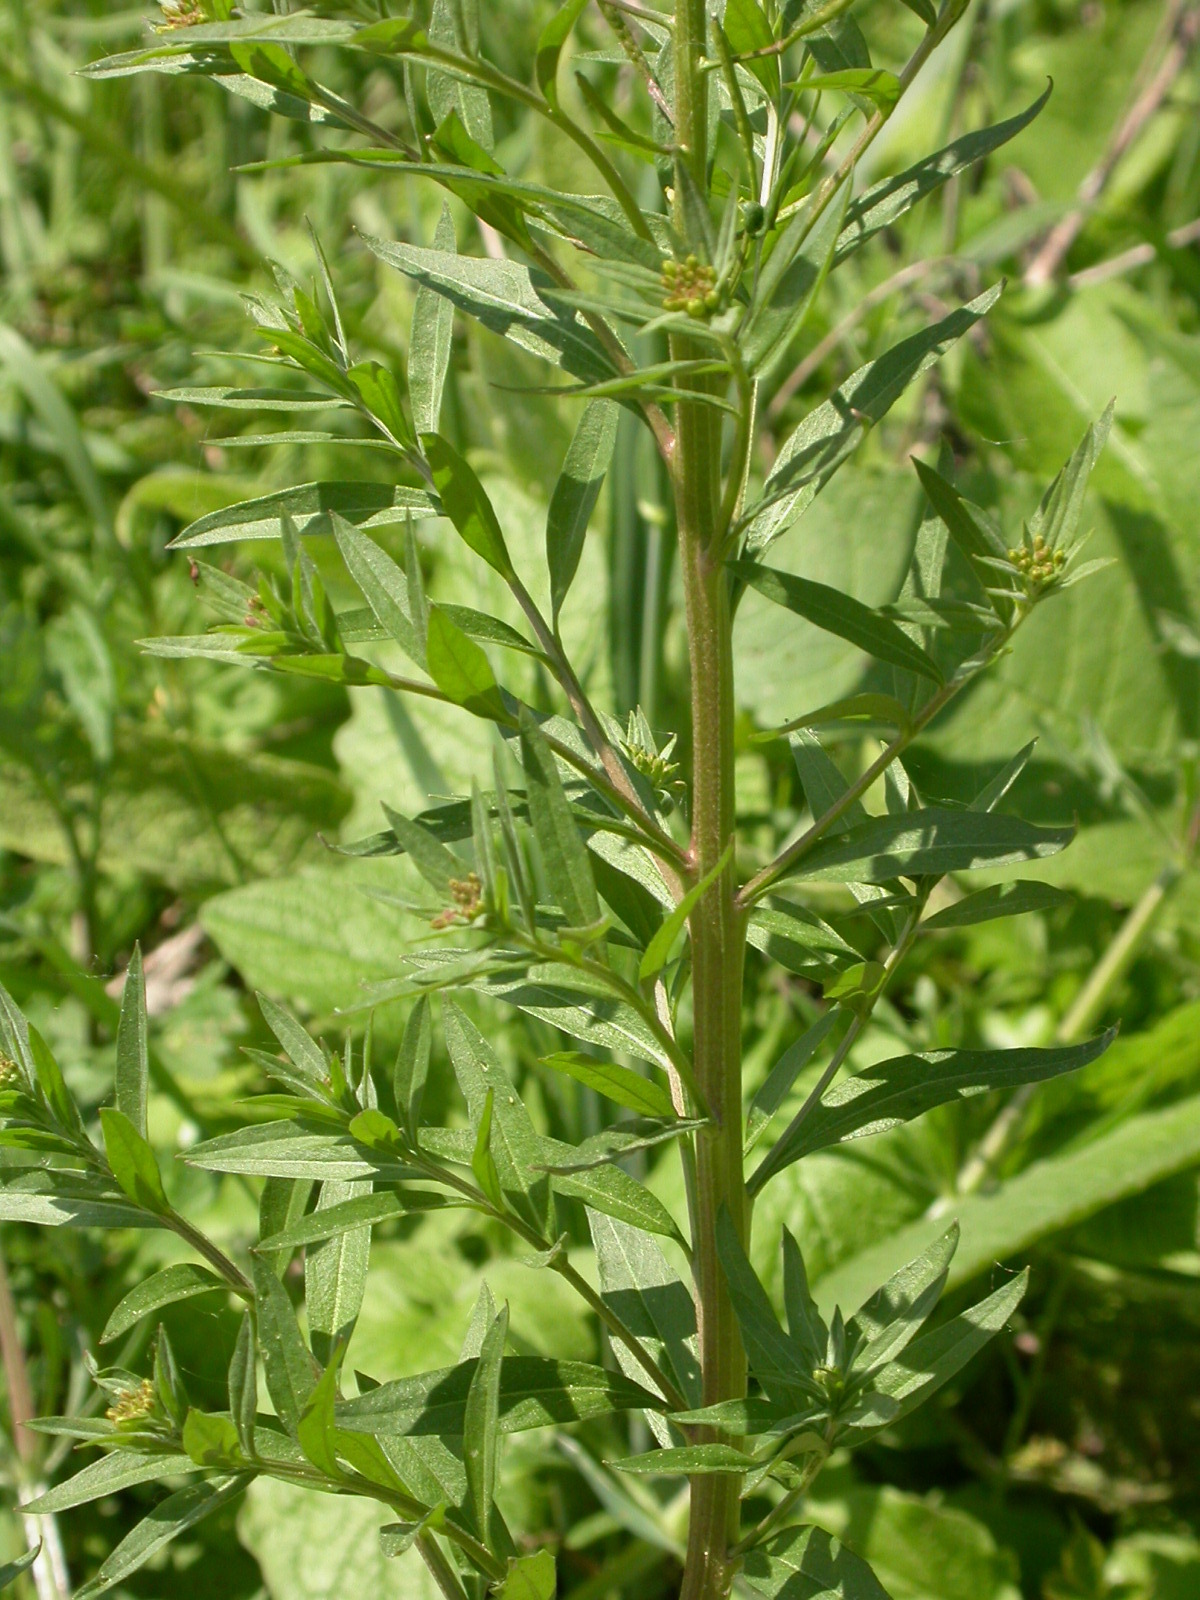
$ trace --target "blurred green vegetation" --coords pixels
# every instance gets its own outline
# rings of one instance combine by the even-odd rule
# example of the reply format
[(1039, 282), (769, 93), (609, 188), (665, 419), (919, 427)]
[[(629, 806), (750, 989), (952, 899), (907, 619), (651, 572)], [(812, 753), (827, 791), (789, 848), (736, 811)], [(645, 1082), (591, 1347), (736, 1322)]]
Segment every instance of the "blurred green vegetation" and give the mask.
[[(951, 136), (1022, 109), (1054, 78), (1049, 105), (1028, 131), (860, 256), (808, 328), (772, 423), (781, 433), (861, 362), (1003, 273), (1010, 288), (982, 334), (928, 373), (788, 540), (786, 563), (877, 604), (897, 594), (921, 509), (907, 456), (948, 451), (979, 502), (1024, 506), (1112, 395), (1118, 420), (1091, 501), (1103, 574), (1038, 612), (1008, 659), (920, 744), (911, 767), (926, 794), (966, 797), (1027, 739), (1040, 743), (1020, 782), (1023, 814), (1081, 825), (1073, 848), (1037, 869), (1073, 893), (1068, 907), (925, 940), (872, 1025), (864, 1055), (953, 1043), (1046, 1043), (1080, 1022), (1122, 1021), (1122, 1041), (1094, 1067), (1043, 1089), (999, 1127), (989, 1168), (971, 1162), (1003, 1106), (983, 1099), (793, 1169), (761, 1202), (801, 1236), (818, 1298), (851, 1301), (934, 1215), (956, 1209), (965, 1229), (952, 1287), (1032, 1259), (1033, 1289), (1014, 1328), (934, 1406), (823, 1478), (814, 1514), (868, 1557), (896, 1600), (1171, 1600), (1200, 1593), (1200, 881), (1194, 865), (1200, 818), (1200, 99), (1195, 0), (999, 0), (974, 7), (870, 153), (874, 175), (901, 168)], [(313, 277), (312, 227), (334, 266), (349, 333), (363, 355), (400, 355), (410, 292), (357, 241), (361, 232), (429, 241), (440, 205), (406, 180), (331, 165), (242, 174), (238, 167), (314, 147), (314, 133), (193, 79), (84, 82), (76, 68), (142, 38), (148, 10), (79, 0), (0, 0), (0, 977), (50, 1041), (89, 1110), (109, 1095), (120, 979), (135, 939), (146, 949), (154, 1050), (153, 1135), (166, 1152), (231, 1124), (235, 1102), (263, 1084), (239, 1047), (268, 1042), (251, 991), (263, 988), (329, 1029), (366, 982), (392, 975), (409, 939), (406, 914), (371, 893), (394, 885), (394, 864), (341, 858), (329, 848), (376, 832), (383, 800), (408, 813), (461, 787), (488, 748), (470, 719), (316, 681), (144, 657), (138, 639), (199, 631), (209, 619), (204, 582), (165, 543), (193, 518), (254, 495), (314, 480), (382, 481), (385, 459), (359, 444), (261, 446), (281, 416), (166, 402), (158, 391), (239, 381), (247, 369), (224, 352), (251, 349), (240, 295), (271, 283), (267, 262)], [(564, 628), (594, 697), (621, 716), (640, 704), (656, 731), (679, 728), (684, 666), (669, 539), (651, 452), (624, 423), (617, 469)], [(528, 1348), (596, 1354), (596, 1330), (486, 1228), (440, 1218), (378, 1230), (372, 1285), (350, 1360), (381, 1379), (455, 1358), (484, 1268)], [(128, 1594), (326, 1600), (349, 1593), (424, 1596), (422, 1572), (379, 1556), (368, 1511), (261, 1484), (243, 1507), (138, 1575)], [(46, 1233), (4, 1224), (0, 1238), (38, 1413), (86, 1403), (84, 1357), (121, 1294), (167, 1256), (159, 1236)], [(446, 415), (491, 492), (516, 556), (535, 543), (572, 424), (553, 399), (505, 394), (536, 369), (476, 328), (458, 325)], [(513, 1494), (565, 1543), (560, 1569), (577, 1600), (671, 1594), (672, 1550), (636, 1542), (647, 1507), (574, 1466), (604, 1438), (568, 1447), (541, 1436), (513, 1451)], [(740, 617), (743, 809), (768, 833), (791, 794), (788, 753), (753, 733), (872, 681), (856, 651), (749, 598)], [(535, 1066), (555, 1038), (543, 1023), (486, 1018), (543, 1125), (575, 1138), (594, 1125), (598, 1102)], [(816, 985), (750, 971), (751, 1088), (818, 1009)], [(165, 1316), (194, 1394), (217, 1393), (237, 1326), (208, 1299)], [(81, 1584), (149, 1500), (137, 1489), (60, 1520), (70, 1580)], [(219, 1238), (253, 1227), (253, 1196), (241, 1183), (178, 1167), (178, 1202)], [(497, 146), (509, 171), (586, 188), (564, 146), (497, 110)], [(321, 75), (386, 124), (403, 87), (391, 69), (330, 55)], [(519, 73), (547, 0), (483, 7), (488, 54)], [(450, 546), (430, 553), (433, 592), (503, 613), (506, 597)], [(63, 1455), (12, 1431), (12, 1389), (2, 1464), (10, 1486), (63, 1471)], [(878, 63), (904, 58), (915, 20), (896, 0), (863, 0)], [(231, 572), (280, 559), (270, 544), (221, 550)], [(334, 595), (349, 596), (327, 538), (308, 541)], [(22, 1528), (2, 1513), (0, 1558), (23, 1548)], [(871, 759), (869, 738), (838, 748), (848, 773)], [(613, 70), (615, 104), (633, 103), (623, 72)]]

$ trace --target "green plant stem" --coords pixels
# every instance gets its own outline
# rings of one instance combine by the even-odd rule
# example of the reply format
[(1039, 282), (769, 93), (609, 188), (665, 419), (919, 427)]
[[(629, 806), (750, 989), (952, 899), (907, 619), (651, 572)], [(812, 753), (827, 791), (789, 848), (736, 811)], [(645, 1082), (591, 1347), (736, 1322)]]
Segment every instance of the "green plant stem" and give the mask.
[(762, 1542), (787, 1516), (808, 1491), (828, 1459), (828, 1449), (823, 1453), (816, 1454), (804, 1472), (802, 1481), (784, 1495), (748, 1534), (736, 1544), (731, 1552), (735, 1556), (740, 1555)]
[(447, 1600), (467, 1600), (465, 1589), (442, 1551), (431, 1534), (420, 1534), (417, 1541), (418, 1549), (432, 1578)]
[(226, 1282), (233, 1293), (250, 1302), (254, 1301), (254, 1291), (249, 1281), (236, 1265), (209, 1239), (175, 1211), (170, 1210), (163, 1219), (172, 1230), (208, 1261)]
[[(733, 853), (690, 917), (693, 971), (693, 1069), (712, 1121), (695, 1136), (694, 1212), (691, 1219), (703, 1400), (705, 1405), (745, 1396), (747, 1379), (746, 1361), (730, 1291), (716, 1251), (717, 1216), (725, 1209), (744, 1243), (748, 1222), (741, 1144), (741, 1023), (745, 922), (737, 903)], [(688, 637), (692, 728), (691, 869), (699, 880), (713, 872), (736, 839), (731, 592), (722, 558), (721, 418), (701, 397), (710, 378), (680, 379), (673, 484)], [(739, 1532), (740, 1478), (717, 1473), (692, 1479), (689, 1533), (681, 1600), (722, 1600), (730, 1591), (734, 1569), (727, 1555)], [(674, 40), (675, 123), (682, 154), (701, 193), (707, 188), (707, 81), (704, 71), (706, 8), (703, 0), (676, 0)], [(671, 360), (688, 360), (702, 353), (690, 337), (675, 336), (671, 343)], [(676, 193), (676, 227), (687, 234), (682, 195)]]

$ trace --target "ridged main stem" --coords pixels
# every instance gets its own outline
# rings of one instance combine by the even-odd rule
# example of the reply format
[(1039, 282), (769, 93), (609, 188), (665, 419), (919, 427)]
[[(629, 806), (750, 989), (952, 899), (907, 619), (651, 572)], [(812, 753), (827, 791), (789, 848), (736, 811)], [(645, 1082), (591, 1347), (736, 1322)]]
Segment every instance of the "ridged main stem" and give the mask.
[[(741, 1016), (745, 926), (735, 899), (736, 881), (731, 852), (725, 869), (698, 904), (690, 919), (694, 1007), (694, 1074), (714, 1122), (697, 1135), (693, 1230), (694, 1265), (704, 1403), (740, 1398), (746, 1393), (746, 1362), (728, 1288), (716, 1251), (716, 1223), (722, 1208), (727, 1209), (740, 1236), (745, 1235), (747, 1211), (743, 1174), (741, 1126)], [(699, 878), (717, 867), (734, 838), (736, 823), (734, 784), (734, 696), (729, 588), (721, 551), (721, 414), (714, 406), (679, 399), (673, 475), (689, 644), (692, 727), (692, 867)], [(740, 1478), (701, 1474), (692, 1480), (689, 1538), (681, 1600), (725, 1600), (734, 1575), (727, 1553), (738, 1537)], [(707, 79), (699, 67), (705, 51), (705, 0), (677, 0), (675, 15), (675, 124), (684, 159), (701, 193), (707, 186)], [(694, 339), (678, 338), (672, 341), (672, 357), (686, 359), (711, 353)], [(681, 198), (677, 195), (676, 226), (686, 231)]]

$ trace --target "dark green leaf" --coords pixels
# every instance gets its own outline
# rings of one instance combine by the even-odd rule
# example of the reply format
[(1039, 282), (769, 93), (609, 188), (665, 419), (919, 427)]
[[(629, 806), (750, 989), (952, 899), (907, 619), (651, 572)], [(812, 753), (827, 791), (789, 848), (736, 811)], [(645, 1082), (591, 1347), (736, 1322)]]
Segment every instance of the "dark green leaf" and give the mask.
[[(674, 1380), (689, 1404), (700, 1404), (702, 1392), (696, 1337), (696, 1312), (692, 1297), (654, 1240), (640, 1229), (589, 1209), (588, 1220), (596, 1250), (602, 1297), (608, 1306)], [(640, 1365), (620, 1341), (614, 1339), (612, 1348), (625, 1374), (639, 1383), (646, 1380)]]
[(871, 236), (894, 223), (913, 206), (956, 174), (998, 149), (1022, 131), (1042, 110), (1050, 94), (1049, 86), (1024, 113), (990, 127), (965, 135), (903, 172), (882, 180), (853, 201), (848, 210), (846, 224), (838, 241), (835, 259), (837, 263), (862, 246)]
[(841, 1081), (830, 1089), (786, 1141), (775, 1146), (750, 1182), (755, 1192), (768, 1177), (802, 1156), (841, 1141), (878, 1133), (923, 1114), (934, 1106), (994, 1090), (1042, 1081), (1079, 1068), (1098, 1058), (1116, 1037), (1113, 1030), (1084, 1044), (1043, 1049), (983, 1050), (941, 1050), (908, 1055), (881, 1062)]
[[(310, 1343), (318, 1363), (327, 1366), (332, 1362), (334, 1351), (348, 1342), (361, 1309), (365, 1292), (371, 1234), (370, 1223), (341, 1229), (305, 1249), (305, 1296)], [(323, 1183), (314, 1216), (371, 1195), (370, 1180), (340, 1181), (335, 1179)]]
[(570, 926), (581, 928), (597, 923), (601, 913), (587, 849), (568, 802), (558, 770), (556, 760), (531, 717), (526, 714), (521, 719), (520, 743), (522, 764), (525, 770), (530, 818), (551, 890)]
[(410, 517), (440, 515), (439, 505), (425, 490), (384, 484), (331, 482), (306, 484), (208, 514), (189, 525), (171, 543), (170, 548), (190, 549), (238, 541), (282, 538), (286, 517), (292, 517), (300, 536), (331, 535), (334, 531), (334, 513), (359, 529), (401, 525)]
[(195, 1469), (188, 1456), (173, 1452), (147, 1454), (134, 1450), (119, 1450), (90, 1463), (68, 1480), (27, 1503), (25, 1508), (28, 1515), (51, 1516), (117, 1493), (132, 1486), (190, 1473)]
[(770, 1397), (787, 1403), (794, 1397), (806, 1372), (804, 1357), (800, 1348), (782, 1329), (764, 1289), (748, 1259), (727, 1210), (723, 1208), (718, 1218), (716, 1233), (718, 1254), (725, 1274), (752, 1371)]
[(777, 1534), (747, 1553), (742, 1570), (744, 1581), (753, 1592), (777, 1600), (891, 1600), (866, 1563), (821, 1528), (794, 1527)]
[(1071, 895), (1050, 885), (1035, 881), (1011, 880), (969, 894), (926, 919), (921, 925), (923, 931), (958, 928), (996, 919), (1036, 911), (1051, 910), (1070, 903)]
[(494, 1548), (495, 1540), (492, 1529), (494, 1500), (497, 1482), (502, 1361), (508, 1332), (508, 1309), (504, 1306), (486, 1331), (469, 1385), (464, 1409), (463, 1452), (469, 1491), (476, 1522), (483, 1534), (485, 1544)]
[[(438, 432), (443, 394), (451, 353), (453, 332), (453, 306), (445, 297), (422, 285), (415, 298), (409, 348), (409, 388), (414, 427), (418, 435)], [(434, 249), (441, 254), (456, 254), (456, 240), (453, 220), (448, 200), (443, 206), (434, 241)]]
[(444, 515), (451, 521), (466, 544), (506, 579), (513, 577), (513, 568), (495, 512), (477, 476), (466, 460), (440, 434), (428, 433), (421, 436), (421, 445), (429, 465)]
[(911, 1342), (937, 1305), (946, 1284), (950, 1264), (957, 1248), (961, 1230), (955, 1223), (920, 1256), (897, 1271), (855, 1314), (849, 1328), (861, 1334), (866, 1341), (855, 1357), (855, 1369), (870, 1372), (892, 1360)]
[(745, 1474), (756, 1466), (751, 1457), (729, 1445), (708, 1444), (673, 1448), (660, 1448), (642, 1455), (612, 1461), (610, 1465), (618, 1471), (647, 1476), (692, 1476), (720, 1473)]
[(894, 622), (837, 589), (744, 559), (729, 564), (736, 575), (768, 598), (824, 630), (845, 639), (877, 659), (940, 683), (943, 677), (935, 661)]
[(226, 1287), (220, 1278), (207, 1269), (190, 1263), (182, 1263), (162, 1269), (137, 1285), (123, 1297), (111, 1314), (99, 1341), (106, 1344), (126, 1332), (144, 1316), (166, 1305)]
[(123, 1113), (113, 1108), (102, 1108), (100, 1115), (107, 1157), (114, 1176), (122, 1189), (135, 1203), (161, 1216), (170, 1209), (152, 1148)]
[(615, 448), (619, 408), (609, 400), (593, 400), (585, 407), (551, 498), (546, 527), (546, 550), (550, 574), (552, 610), (556, 622), (578, 567), (586, 532)]
[(243, 1315), (228, 1372), (228, 1390), (231, 1417), (237, 1432), (242, 1451), (248, 1456), (253, 1456), (255, 1445), (255, 1427), (257, 1412), (257, 1357), (252, 1313), (247, 1309)]
[(753, 1098), (747, 1117), (744, 1150), (747, 1155), (753, 1149), (789, 1093), (797, 1077), (810, 1062), (837, 1019), (837, 1007), (830, 1007), (785, 1051)]
[(427, 623), (427, 668), (436, 685), (449, 700), (481, 718), (505, 722), (511, 721), (485, 651), (457, 627), (442, 607), (430, 605)]
[(666, 1090), (633, 1069), (574, 1052), (555, 1054), (541, 1058), (542, 1064), (555, 1071), (561, 1072), (592, 1089), (606, 1098), (641, 1115), (656, 1117), (674, 1116), (674, 1106)]
[(257, 1255), (250, 1260), (256, 1298), (259, 1343), (268, 1391), (277, 1414), (289, 1433), (295, 1436), (300, 1416), (316, 1384), (316, 1369), (311, 1355), (302, 1338), (288, 1294), (268, 1263)]
[(420, 1125), (420, 1115), (431, 1053), (432, 1037), (429, 1001), (423, 997), (417, 1000), (407, 1020), (393, 1075), (393, 1082), (396, 1104), (411, 1138), (415, 1138)]
[(360, 532), (337, 513), (332, 513), (333, 531), (348, 570), (361, 591), (380, 626), (415, 663), (424, 666), (425, 655), (410, 615), (407, 580), (399, 567), (376, 542)]
[[(629, 1410), (661, 1410), (662, 1401), (621, 1374), (588, 1364), (535, 1357), (504, 1357), (501, 1370), (498, 1416), (499, 1431), (507, 1433), (583, 1420)], [(459, 1365), (382, 1385), (338, 1407), (339, 1424), (349, 1431), (461, 1437), (464, 1433), (467, 1396), (478, 1362), (472, 1358)]]
[(105, 1561), (92, 1579), (76, 1591), (75, 1600), (89, 1600), (124, 1581), (148, 1562), (167, 1544), (179, 1535), (220, 1510), (244, 1491), (254, 1474), (239, 1474), (194, 1485), (176, 1492), (163, 1501), (127, 1535)]
[(116, 1108), (125, 1115), (143, 1139), (147, 1134), (146, 1114), (149, 1076), (148, 1033), (143, 966), (140, 944), (135, 944), (126, 975), (118, 1027), (115, 1096)]
[(797, 864), (797, 876), (840, 882), (885, 883), (898, 877), (941, 876), (947, 873), (1011, 865), (1057, 854), (1074, 838), (1074, 828), (1042, 828), (1010, 815), (930, 808), (905, 815), (876, 817), (844, 834), (822, 838)]

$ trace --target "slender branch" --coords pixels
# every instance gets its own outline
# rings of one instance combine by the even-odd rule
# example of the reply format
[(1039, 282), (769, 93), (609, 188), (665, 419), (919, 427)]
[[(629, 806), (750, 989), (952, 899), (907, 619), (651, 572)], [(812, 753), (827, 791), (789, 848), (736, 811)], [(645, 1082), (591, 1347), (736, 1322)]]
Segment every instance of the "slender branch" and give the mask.
[(825, 1452), (815, 1454), (813, 1460), (805, 1470), (800, 1483), (786, 1493), (746, 1536), (732, 1547), (731, 1556), (741, 1556), (760, 1543), (778, 1526), (782, 1523), (796, 1505), (806, 1494), (827, 1461), (829, 1452), (827, 1447)]
[(1053, 280), (1120, 162), (1159, 109), (1187, 63), (1192, 48), (1200, 36), (1200, 6), (1176, 0), (1167, 13), (1163, 29), (1152, 44), (1142, 71), (1162, 47), (1162, 32), (1168, 39), (1160, 64), (1134, 98), (1101, 157), (1080, 184), (1073, 208), (1052, 228), (1043, 245), (1026, 270), (1024, 282), (1031, 287), (1041, 287)]
[[(1081, 288), (1104, 282), (1152, 263), (1158, 258), (1161, 252), (1156, 244), (1146, 241), (1070, 275), (1067, 280), (1070, 287)], [(1172, 230), (1165, 235), (1165, 244), (1169, 250), (1180, 250), (1200, 241), (1200, 218)]]
[(911, 949), (919, 931), (919, 924), (932, 887), (918, 896), (899, 938), (884, 963), (884, 970), (876, 990), (856, 1011), (846, 1032), (821, 1076), (788, 1126), (748, 1181), (747, 1190), (752, 1200), (769, 1179), (788, 1162), (787, 1150), (800, 1128), (818, 1104), (870, 1019), (890, 980)]
[(174, 1232), (207, 1260), (226, 1282), (233, 1293), (250, 1302), (254, 1301), (254, 1290), (249, 1281), (236, 1265), (210, 1240), (177, 1212), (171, 1210), (162, 1218)]
[(432, 1534), (424, 1533), (418, 1537), (417, 1543), (420, 1554), (431, 1576), (446, 1600), (467, 1600), (466, 1591)]
[(881, 754), (803, 834), (749, 880), (740, 893), (739, 902), (748, 908), (782, 878), (885, 772), (957, 693), (983, 670), (1010, 639), (1014, 630), (1008, 628), (988, 646), (987, 653), (977, 669), (954, 677), (931, 698), (909, 725), (885, 749)]

